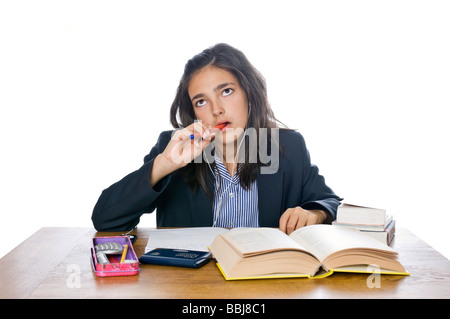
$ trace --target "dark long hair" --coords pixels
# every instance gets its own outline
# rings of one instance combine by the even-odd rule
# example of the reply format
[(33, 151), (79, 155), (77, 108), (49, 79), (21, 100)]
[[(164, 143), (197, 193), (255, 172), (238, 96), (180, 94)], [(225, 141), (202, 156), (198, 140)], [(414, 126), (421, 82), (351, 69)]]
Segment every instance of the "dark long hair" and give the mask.
[[(270, 128), (274, 128), (278, 127), (276, 119), (268, 101), (266, 83), (264, 78), (241, 51), (227, 44), (220, 43), (203, 51), (189, 60), (185, 66), (184, 72), (177, 89), (175, 98), (170, 109), (170, 121), (174, 128), (183, 128), (189, 126), (196, 119), (193, 106), (188, 93), (188, 89), (189, 83), (193, 75), (199, 70), (210, 65), (223, 69), (231, 73), (235, 76), (246, 95), (249, 106), (250, 113), (247, 123), (247, 127), (255, 128), (258, 135), (260, 128), (268, 128), (267, 132), (270, 134)], [(200, 163), (191, 163), (185, 167), (186, 177), (192, 189), (196, 190), (199, 185), (204, 189), (209, 196), (213, 195), (206, 185), (206, 179), (209, 174), (208, 164), (203, 161)], [(258, 172), (258, 168), (262, 165), (259, 160), (255, 163), (248, 163), (248, 154), (246, 154), (246, 161), (238, 165), (237, 173), (239, 176), (241, 186), (245, 189), (249, 188), (252, 182), (256, 180)], [(268, 138), (270, 142), (270, 135)]]

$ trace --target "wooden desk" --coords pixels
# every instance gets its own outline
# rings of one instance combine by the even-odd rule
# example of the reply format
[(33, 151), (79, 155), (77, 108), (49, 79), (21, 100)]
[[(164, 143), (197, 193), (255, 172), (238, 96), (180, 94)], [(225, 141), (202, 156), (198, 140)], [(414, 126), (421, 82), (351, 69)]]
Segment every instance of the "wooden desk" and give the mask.
[[(407, 230), (399, 229), (394, 240), (393, 246), (399, 253), (401, 262), (411, 274), (410, 276), (381, 276), (381, 288), (369, 288), (367, 284), (368, 274), (351, 274), (337, 273), (325, 279), (282, 279), (239, 281), (229, 282), (225, 281), (213, 262), (199, 269), (192, 269), (142, 264), (138, 276), (97, 278), (91, 268), (89, 251), (92, 237), (102, 235), (117, 235), (121, 233), (98, 233), (92, 228), (42, 228), (0, 260), (0, 298), (183, 298), (249, 298), (253, 299), (276, 298), (450, 298), (450, 261)], [(138, 256), (142, 255), (148, 239), (149, 228), (138, 228), (135, 232), (139, 237), (134, 246)]]

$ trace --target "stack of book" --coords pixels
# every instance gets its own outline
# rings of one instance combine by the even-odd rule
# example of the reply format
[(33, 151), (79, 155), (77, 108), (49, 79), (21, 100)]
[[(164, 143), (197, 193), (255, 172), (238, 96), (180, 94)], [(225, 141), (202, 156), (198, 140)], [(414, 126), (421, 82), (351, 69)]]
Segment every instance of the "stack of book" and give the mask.
[(343, 203), (338, 207), (337, 218), (332, 224), (338, 226), (355, 228), (364, 233), (388, 245), (390, 244), (395, 234), (395, 221), (391, 215), (387, 214), (386, 210), (382, 209), (374, 208)]

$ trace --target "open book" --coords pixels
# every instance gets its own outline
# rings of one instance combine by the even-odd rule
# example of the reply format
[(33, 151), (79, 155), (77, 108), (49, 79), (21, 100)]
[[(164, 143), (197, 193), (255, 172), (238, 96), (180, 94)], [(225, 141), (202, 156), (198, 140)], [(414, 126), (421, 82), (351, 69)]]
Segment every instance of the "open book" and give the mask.
[[(293, 232), (289, 236), (277, 229), (269, 228), (241, 228), (233, 229), (216, 237), (210, 246), (210, 250), (217, 262), (219, 268), (226, 280), (292, 277), (325, 277), (337, 271), (371, 273), (376, 272), (387, 274), (408, 275), (407, 271), (397, 260), (397, 252), (390, 247), (356, 230), (328, 225), (314, 225), (301, 228)], [(323, 268), (326, 274), (320, 274)]]

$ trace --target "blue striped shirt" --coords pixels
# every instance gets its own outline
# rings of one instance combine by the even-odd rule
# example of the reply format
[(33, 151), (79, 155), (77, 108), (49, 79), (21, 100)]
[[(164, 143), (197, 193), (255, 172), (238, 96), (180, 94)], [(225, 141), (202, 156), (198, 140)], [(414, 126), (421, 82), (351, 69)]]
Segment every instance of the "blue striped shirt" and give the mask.
[(215, 227), (259, 227), (258, 214), (258, 199), (257, 184), (256, 179), (251, 185), (249, 190), (244, 190), (239, 183), (239, 178), (237, 174), (232, 177), (221, 160), (215, 155), (216, 170), (215, 173), (216, 177), (215, 186), (214, 214), (213, 225)]

